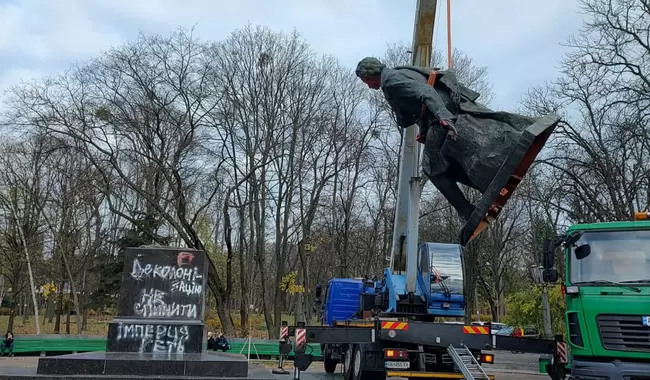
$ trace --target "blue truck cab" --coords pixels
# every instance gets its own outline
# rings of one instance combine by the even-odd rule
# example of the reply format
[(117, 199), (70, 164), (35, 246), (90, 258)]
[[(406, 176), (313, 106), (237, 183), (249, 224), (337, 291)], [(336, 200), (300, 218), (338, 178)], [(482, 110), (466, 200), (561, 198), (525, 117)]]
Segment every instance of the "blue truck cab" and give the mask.
[(353, 319), (357, 319), (360, 317), (359, 312), (361, 308), (362, 295), (374, 295), (376, 283), (357, 278), (333, 278), (328, 281), (326, 286), (323, 305), (322, 304), (321, 324), (327, 326), (331, 326), (334, 321), (341, 321)]

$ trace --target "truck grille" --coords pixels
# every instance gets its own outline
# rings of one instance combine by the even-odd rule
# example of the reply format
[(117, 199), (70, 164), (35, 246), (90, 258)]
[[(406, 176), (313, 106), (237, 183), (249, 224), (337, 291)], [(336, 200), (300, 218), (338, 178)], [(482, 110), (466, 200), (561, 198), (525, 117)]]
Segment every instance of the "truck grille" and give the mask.
[(597, 320), (598, 326), (602, 344), (605, 349), (627, 351), (650, 352), (650, 328), (642, 325), (642, 315), (598, 315)]

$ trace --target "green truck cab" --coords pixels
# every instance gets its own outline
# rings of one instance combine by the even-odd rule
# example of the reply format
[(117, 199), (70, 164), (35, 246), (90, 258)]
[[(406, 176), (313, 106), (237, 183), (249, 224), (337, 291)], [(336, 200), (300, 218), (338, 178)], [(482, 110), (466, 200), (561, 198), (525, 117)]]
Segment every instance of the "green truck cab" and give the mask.
[(634, 221), (611, 222), (574, 225), (567, 232), (565, 240), (565, 256), (566, 272), (564, 280), (564, 289), (566, 305), (565, 322), (570, 355), (571, 379), (580, 380), (650, 380), (650, 221), (647, 213), (636, 213)]

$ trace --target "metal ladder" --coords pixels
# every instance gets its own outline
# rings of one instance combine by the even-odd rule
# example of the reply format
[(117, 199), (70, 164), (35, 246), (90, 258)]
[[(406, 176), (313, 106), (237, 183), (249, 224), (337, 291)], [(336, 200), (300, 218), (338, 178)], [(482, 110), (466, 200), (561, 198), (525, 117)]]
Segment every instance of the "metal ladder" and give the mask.
[(461, 347), (457, 348), (451, 345), (447, 348), (447, 352), (456, 366), (463, 375), (466, 380), (489, 380), (488, 376), (484, 371), (470, 350), (466, 346), (461, 343)]

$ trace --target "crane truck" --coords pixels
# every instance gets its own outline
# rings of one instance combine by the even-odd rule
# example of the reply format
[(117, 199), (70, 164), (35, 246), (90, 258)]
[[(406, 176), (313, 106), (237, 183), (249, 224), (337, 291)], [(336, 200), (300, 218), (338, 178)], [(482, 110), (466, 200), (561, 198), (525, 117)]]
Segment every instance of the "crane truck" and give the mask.
[(543, 270), (545, 282), (554, 283), (558, 280), (554, 252), (558, 245), (564, 246), (565, 273), (562, 286), (566, 305), (565, 322), (569, 356), (565, 370), (575, 380), (637, 380), (650, 379), (650, 264), (650, 253), (646, 244), (650, 244), (650, 212), (639, 212), (634, 215), (633, 221), (622, 221), (572, 225), (565, 235), (545, 242)]
[[(333, 278), (324, 289), (318, 287), (316, 294), (322, 313), (320, 326), (299, 325), (291, 329), (295, 337), (294, 364), (298, 375), (311, 364), (311, 355), (306, 351), (310, 344), (320, 344), (326, 372), (333, 373), (338, 363), (343, 363), (345, 380), (372, 380), (389, 377), (485, 380), (495, 378), (485, 373), (481, 364), (492, 363), (495, 357), (487, 351), (498, 345), (501, 349), (534, 352), (548, 352), (552, 341), (535, 341), (531, 348), (524, 347), (526, 341), (516, 338), (492, 336), (488, 327), (438, 322), (436, 318), (465, 316), (463, 247), (497, 217), (552, 132), (555, 126), (545, 121), (530, 127), (519, 141), (518, 147), (505, 161), (461, 232), (460, 244), (418, 243), (419, 202), (425, 181), (420, 176), (421, 147), (416, 140), (418, 127), (414, 125), (404, 129), (401, 147), (397, 198), (390, 263), (381, 280)], [(430, 67), (434, 26), (438, 0), (417, 0), (412, 52), (412, 66)]]

